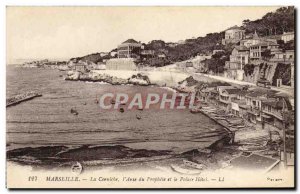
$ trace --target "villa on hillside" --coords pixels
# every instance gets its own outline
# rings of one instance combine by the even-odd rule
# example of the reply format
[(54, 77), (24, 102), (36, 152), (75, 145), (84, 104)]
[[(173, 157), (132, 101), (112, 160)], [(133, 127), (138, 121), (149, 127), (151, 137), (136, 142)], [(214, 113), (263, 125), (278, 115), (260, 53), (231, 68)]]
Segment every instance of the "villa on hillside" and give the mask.
[(244, 65), (248, 64), (249, 62), (249, 50), (247, 47), (243, 46), (236, 46), (233, 50), (231, 55), (230, 56), (230, 61), (226, 61), (225, 64), (225, 69), (224, 76), (235, 80), (243, 80), (244, 76)]
[(139, 54), (142, 44), (133, 39), (129, 39), (122, 43), (123, 44), (118, 45), (117, 52), (118, 50), (118, 58), (138, 58), (139, 56)]
[(231, 27), (226, 30), (225, 31), (225, 37), (226, 38), (222, 39), (222, 44), (225, 45), (229, 43), (233, 43), (233, 44), (237, 43), (241, 40), (245, 39), (245, 30), (240, 27), (239, 28), (236, 24), (235, 26)]
[(259, 36), (255, 30), (255, 33), (250, 37), (246, 38), (242, 40), (240, 40), (240, 45), (246, 46), (248, 48), (253, 45), (260, 44), (258, 43), (268, 42), (277, 43), (277, 40), (280, 40), (281, 37), (279, 36), (271, 36), (259, 37)]
[(271, 52), (270, 54), (272, 54), (272, 52), (277, 52), (279, 49), (279, 45), (277, 43), (271, 42), (263, 42), (256, 44), (249, 47), (250, 49), (250, 58), (253, 59), (261, 59), (263, 57), (263, 53), (268, 50), (272, 51)]

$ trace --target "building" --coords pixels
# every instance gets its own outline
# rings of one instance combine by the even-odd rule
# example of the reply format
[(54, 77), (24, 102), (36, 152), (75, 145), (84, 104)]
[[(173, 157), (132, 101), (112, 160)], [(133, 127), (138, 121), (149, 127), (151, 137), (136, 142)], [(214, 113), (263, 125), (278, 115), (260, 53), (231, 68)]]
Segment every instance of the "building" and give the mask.
[(189, 61), (188, 62), (187, 61), (185, 65), (188, 69), (188, 67), (193, 67), (193, 62)]
[(117, 52), (118, 50), (118, 58), (138, 58), (140, 53), (140, 50), (142, 45), (141, 43), (136, 41), (133, 39), (129, 39), (122, 43), (123, 44), (118, 45)]
[(74, 64), (73, 69), (80, 72), (86, 72), (88, 70), (87, 65), (86, 63), (79, 61), (78, 63)]
[(291, 87), (294, 87), (294, 72), (295, 56), (294, 57), (295, 53), (294, 50), (289, 50), (283, 51), (279, 50), (275, 52), (274, 51), (272, 57), (269, 61), (268, 63), (279, 64), (290, 64), (291, 68)]
[(100, 56), (103, 57), (104, 57), (110, 54), (107, 52), (100, 52)]
[(262, 112), (261, 114), (262, 108), (262, 101), (265, 101), (272, 97), (274, 97), (277, 92), (273, 90), (263, 89), (255, 89), (253, 90), (248, 92), (245, 96), (246, 102), (247, 107), (248, 105), (248, 111), (247, 109), (248, 117), (249, 121), (256, 124), (256, 128), (258, 129), (262, 129), (263, 128), (262, 123)]
[(217, 98), (217, 94), (218, 94), (215, 88), (216, 87), (207, 87), (203, 88), (196, 88), (197, 92), (196, 91), (196, 95), (201, 101), (202, 102), (206, 102), (204, 103), (211, 102)]
[(251, 38), (248, 38), (240, 41), (240, 45), (243, 46), (247, 47), (248, 48), (253, 45), (260, 43), (262, 40), (261, 40), (256, 32), (255, 30), (255, 32)]
[(233, 88), (224, 88), (220, 90), (219, 91), (219, 106), (225, 109), (226, 112), (230, 112), (231, 110), (231, 104), (236, 98), (237, 100), (238, 93), (242, 91), (241, 90), (237, 88), (231, 87)]
[(118, 52), (116, 51), (111, 51), (110, 54), (111, 57), (116, 58), (118, 56)]
[(213, 50), (212, 54), (214, 55), (215, 54), (219, 52), (223, 52), (221, 53), (226, 52), (222, 49), (217, 49)]
[(141, 50), (141, 55), (153, 57), (155, 53), (155, 51), (153, 50)]
[(280, 130), (283, 129), (285, 121), (286, 122), (288, 122), (284, 119), (286, 119), (285, 114), (288, 114), (290, 110), (291, 111), (292, 111), (292, 107), (288, 99), (289, 98), (281, 97), (283, 96), (278, 96), (274, 98), (270, 98), (266, 100), (262, 101), (262, 115), (263, 121), (265, 125), (268, 124), (269, 129), (272, 129), (271, 126), (275, 127)]
[(241, 40), (245, 39), (245, 30), (240, 27), (236, 26), (232, 26), (234, 27), (231, 27), (226, 30), (225, 31), (225, 37), (226, 38), (222, 39), (222, 44), (225, 45), (229, 43), (233, 43), (233, 44), (237, 43)]
[(279, 38), (275, 37), (265, 37), (267, 36), (263, 37), (259, 37), (259, 36), (256, 32), (255, 30), (255, 32), (252, 36), (251, 38), (247, 38), (243, 40), (240, 41), (240, 45), (245, 46), (248, 48), (253, 45), (260, 44), (258, 43), (268, 42), (277, 43), (277, 39)]
[(289, 41), (294, 40), (294, 32), (284, 32), (281, 37), (281, 40), (285, 41), (283, 42), (286, 43)]
[(166, 46), (174, 48), (175, 47), (179, 44), (178, 43), (174, 43), (170, 42), (165, 44), (167, 45)]
[(248, 64), (249, 62), (249, 50), (247, 47), (243, 46), (236, 46), (233, 50), (231, 55), (230, 56), (230, 61), (226, 61), (225, 64), (225, 69), (224, 76), (235, 80), (243, 80), (244, 76), (244, 65)]
[(246, 119), (247, 117), (248, 119), (247, 109), (250, 107), (246, 105), (246, 100), (245, 95), (249, 92), (246, 90), (241, 90), (239, 91), (238, 92), (236, 98), (232, 99), (231, 105), (230, 112), (235, 115)]
[(276, 43), (268, 41), (264, 41), (254, 45), (252, 45), (249, 47), (250, 51), (250, 59), (256, 60), (258, 59), (262, 59), (265, 51), (269, 50), (270, 51), (270, 55), (275, 53), (279, 51), (279, 45)]

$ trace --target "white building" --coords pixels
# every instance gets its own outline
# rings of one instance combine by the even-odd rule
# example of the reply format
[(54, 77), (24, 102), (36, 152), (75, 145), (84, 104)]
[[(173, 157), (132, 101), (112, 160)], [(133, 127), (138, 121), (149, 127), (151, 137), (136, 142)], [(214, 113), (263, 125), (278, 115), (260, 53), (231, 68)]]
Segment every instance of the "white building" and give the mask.
[(283, 42), (285, 43), (291, 40), (294, 40), (294, 32), (284, 32), (282, 36), (281, 35), (281, 40), (285, 41)]

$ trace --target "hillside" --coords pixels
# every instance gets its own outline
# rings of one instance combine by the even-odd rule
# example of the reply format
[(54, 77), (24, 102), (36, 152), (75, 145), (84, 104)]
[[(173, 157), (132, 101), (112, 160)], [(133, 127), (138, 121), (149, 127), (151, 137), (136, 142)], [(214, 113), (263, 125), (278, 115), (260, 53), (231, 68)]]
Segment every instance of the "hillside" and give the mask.
[[(222, 49), (226, 51), (221, 55), (214, 56), (211, 60), (206, 61), (207, 65), (218, 63), (215, 67), (210, 67), (211, 70), (215, 72), (223, 71), (225, 63), (225, 59), (228, 59), (230, 53), (234, 46), (235, 45), (231, 45), (223, 46), (221, 43), (222, 38), (224, 38), (224, 31), (220, 32), (210, 33), (203, 37), (199, 37), (186, 40), (180, 43), (167, 43), (162, 40), (154, 40), (144, 45), (145, 49), (154, 50), (155, 52), (155, 56), (150, 58), (141, 55), (141, 61), (140, 61), (143, 65), (158, 66), (156, 67), (163, 66), (176, 62), (187, 60), (199, 54), (211, 54), (214, 49)], [(294, 16), (295, 8), (290, 6), (291, 7), (282, 7), (278, 9), (274, 12), (270, 12), (266, 14), (260, 19), (252, 21), (245, 19), (242, 26), (246, 31), (246, 34), (253, 34), (255, 31), (261, 36), (281, 35), (283, 32), (294, 31), (295, 25), (294, 21), (295, 14)], [(88, 60), (95, 62), (100, 62), (105, 58), (100, 57), (99, 53), (96, 53), (81, 57), (78, 57), (75, 59)], [(167, 57), (162, 59), (157, 56), (163, 54)], [(104, 57), (109, 59), (109, 56)], [(111, 50), (113, 51), (117, 49)]]
[(246, 34), (253, 33), (254, 33), (255, 29), (256, 31), (260, 36), (264, 36), (279, 35), (284, 33), (282, 32), (287, 32), (294, 31), (295, 27), (295, 9), (292, 5), (288, 7), (282, 7), (278, 9), (274, 12), (270, 12), (265, 15), (260, 19), (253, 21), (248, 20), (250, 19), (245, 19), (243, 22), (243, 26), (246, 30)]

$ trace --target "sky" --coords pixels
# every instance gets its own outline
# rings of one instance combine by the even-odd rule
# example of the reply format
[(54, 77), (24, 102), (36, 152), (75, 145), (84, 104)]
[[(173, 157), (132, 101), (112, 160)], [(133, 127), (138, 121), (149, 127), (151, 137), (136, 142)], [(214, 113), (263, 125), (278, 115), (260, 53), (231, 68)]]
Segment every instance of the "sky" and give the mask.
[(6, 7), (6, 14), (7, 62), (9, 63), (18, 59), (68, 59), (98, 52), (108, 52), (113, 49), (119, 44), (130, 38), (146, 43), (152, 40), (163, 40), (166, 42), (175, 42), (189, 38), (203, 36), (209, 33), (222, 31), (234, 25), (241, 25), (244, 19), (256, 20), (260, 18), (268, 12), (274, 11), (279, 7), (269, 6), (267, 7)]

